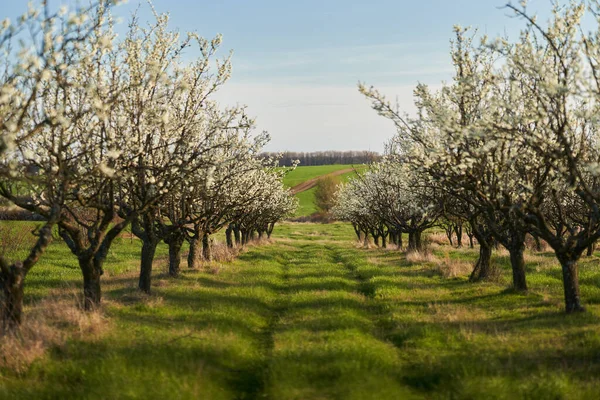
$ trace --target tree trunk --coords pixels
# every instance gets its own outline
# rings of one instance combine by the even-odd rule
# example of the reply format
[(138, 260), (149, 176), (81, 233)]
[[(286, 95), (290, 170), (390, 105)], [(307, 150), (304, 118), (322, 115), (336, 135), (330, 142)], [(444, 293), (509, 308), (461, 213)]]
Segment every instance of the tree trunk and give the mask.
[(491, 265), (492, 246), (487, 242), (483, 240), (480, 240), (480, 250), (479, 257), (473, 270), (469, 278), (470, 282), (475, 282), (486, 279), (492, 276), (493, 271)]
[(226, 230), (226, 243), (228, 248), (232, 248), (234, 247), (233, 242), (233, 229), (230, 227), (229, 226)]
[(469, 241), (469, 246), (472, 250), (474, 247), (474, 239), (472, 234), (470, 235), (468, 235)]
[(594, 253), (596, 246), (596, 242), (594, 242), (590, 244), (587, 249), (586, 256), (591, 257)]
[(401, 250), (402, 250), (403, 246), (403, 242), (402, 231), (399, 231), (397, 234), (397, 241), (398, 249)]
[(374, 240), (374, 244), (378, 247), (380, 246), (379, 239), (379, 235), (376, 235), (372, 234), (372, 236)]
[(151, 277), (153, 265), (153, 261), (155, 256), (156, 249), (158, 244), (158, 240), (153, 240), (149, 239), (143, 241), (140, 267), (139, 284), (138, 282), (139, 289), (148, 294), (151, 292)]
[(369, 244), (369, 235), (367, 231), (364, 231), (363, 247), (368, 248)]
[(272, 234), (275, 226), (275, 223), (271, 223), (268, 225), (267, 232), (267, 238), (270, 239), (271, 239)]
[(21, 325), (23, 304), (25, 272), (20, 263), (16, 263), (8, 267), (7, 273), (3, 273), (1, 279), (3, 288), (2, 311), (2, 315), (3, 333), (14, 331)]
[(409, 241), (408, 250), (411, 251), (421, 251), (423, 250), (421, 237), (422, 235), (422, 231), (416, 230), (415, 231), (409, 232)]
[(353, 228), (355, 233), (357, 237), (357, 240), (360, 241), (361, 239), (360, 229), (357, 224), (353, 223), (352, 224)]
[(509, 249), (510, 257), (513, 279), (513, 288), (518, 291), (527, 291), (527, 287), (525, 267), (524, 254), (524, 247), (525, 249), (524, 240), (518, 244), (514, 243)]
[(204, 260), (207, 261), (212, 261), (212, 253), (210, 239), (210, 234), (206, 233), (202, 235), (202, 255)]
[(381, 237), (382, 248), (387, 248), (387, 234), (383, 234)]
[(184, 235), (178, 232), (172, 235), (168, 243), (169, 247), (169, 275), (173, 277), (178, 276), (180, 271), (181, 253), (182, 247), (185, 239)]
[(446, 235), (449, 242), (450, 246), (453, 246), (453, 242), (452, 238), (453, 234), (453, 227), (450, 226), (445, 228)]
[(189, 250), (187, 260), (188, 268), (193, 269), (197, 268), (200, 255), (200, 251), (201, 241), (197, 232), (196, 235), (189, 240)]
[(455, 227), (454, 228), (457, 240), (457, 248), (462, 248), (463, 244), (462, 241), (462, 237), (463, 229), (462, 225), (455, 225)]
[(79, 265), (83, 275), (84, 281), (84, 310), (93, 310), (99, 307), (101, 300), (101, 285), (100, 278), (103, 272), (101, 267), (102, 263), (101, 261), (97, 261), (92, 257), (81, 257), (79, 260)]
[(561, 263), (565, 298), (565, 309), (567, 313), (581, 312), (586, 310), (581, 304), (579, 286), (578, 275), (577, 258), (566, 254), (557, 254), (557, 257)]
[(235, 242), (238, 246), (241, 244), (240, 229), (236, 227), (234, 227), (233, 230)]

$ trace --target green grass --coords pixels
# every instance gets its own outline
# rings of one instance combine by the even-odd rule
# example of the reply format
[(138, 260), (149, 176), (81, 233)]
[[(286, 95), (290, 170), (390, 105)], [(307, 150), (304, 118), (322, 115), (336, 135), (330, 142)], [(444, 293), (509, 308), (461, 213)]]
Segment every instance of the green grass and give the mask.
[(317, 212), (317, 208), (315, 202), (315, 197), (316, 187), (299, 193), (297, 193), (296, 196), (299, 200), (298, 207), (294, 215), (294, 217), (308, 216), (313, 214), (313, 213)]
[[(578, 399), (595, 398), (600, 384), (600, 276), (597, 256), (581, 261), (581, 291), (588, 313), (566, 316), (563, 312), (560, 270), (550, 253), (527, 255), (528, 281), (532, 290), (524, 295), (506, 290), (510, 277), (508, 258), (503, 253), (493, 258), (502, 273), (495, 282), (469, 284), (466, 275), (448, 279), (438, 272), (438, 263), (471, 262), (478, 256), (476, 250), (436, 247), (434, 253), (439, 261), (409, 262), (400, 251), (356, 248), (351, 226), (339, 223), (330, 225), (286, 223), (275, 228), (276, 243), (250, 249), (233, 262), (200, 271), (184, 271), (179, 279), (166, 278), (158, 265), (154, 293), (149, 299), (135, 294), (135, 268), (139, 247), (126, 240), (119, 243), (106, 266), (111, 275), (105, 281), (105, 312), (110, 328), (99, 339), (73, 340), (51, 351), (22, 374), (1, 370), (0, 398), (20, 399), (49, 398), (126, 399), (130, 398), (233, 399), (396, 399), (415, 398), (438, 399)], [(27, 300), (48, 294), (43, 288), (60, 287), (64, 281), (77, 282), (79, 277), (61, 244), (56, 243), (27, 280)]]
[[(362, 165), (353, 166), (351, 165), (327, 165), (325, 166), (320, 166), (298, 167), (288, 175), (284, 181), (285, 184), (291, 187), (313, 178), (321, 176), (334, 171), (355, 167), (360, 171), (366, 167)], [(299, 200), (299, 206), (294, 215), (296, 217), (308, 216), (318, 211), (315, 202), (315, 195), (316, 187), (296, 194), (296, 196)], [(346, 182), (355, 175), (355, 172), (349, 172), (336, 177), (341, 182)], [(289, 175), (296, 173), (298, 170), (298, 174), (290, 178)]]
[(285, 185), (292, 187), (311, 179), (337, 171), (355, 167), (360, 169), (363, 165), (324, 165), (322, 166), (300, 166), (286, 175), (283, 181)]

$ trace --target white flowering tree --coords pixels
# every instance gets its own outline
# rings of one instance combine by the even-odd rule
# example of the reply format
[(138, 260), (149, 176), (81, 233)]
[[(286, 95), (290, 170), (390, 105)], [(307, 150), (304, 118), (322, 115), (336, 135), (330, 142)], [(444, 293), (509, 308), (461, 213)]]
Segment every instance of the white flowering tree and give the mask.
[(409, 235), (409, 251), (419, 251), (423, 249), (421, 237), (423, 232), (436, 224), (441, 212), (441, 206), (440, 199), (435, 189), (424, 175), (420, 175), (399, 162), (392, 157), (388, 157), (384, 162), (373, 164), (369, 170), (353, 179), (338, 193), (334, 214), (338, 218), (352, 222), (364, 232), (371, 235), (378, 245), (381, 238), (382, 247), (386, 247), (387, 235), (391, 232), (398, 235), (403, 232)]
[(275, 224), (283, 219), (293, 215), (298, 205), (298, 200), (293, 194), (290, 189), (285, 187), (283, 183), (283, 177), (289, 170), (277, 168), (278, 159), (259, 159), (259, 166), (244, 176), (244, 185), (240, 185), (237, 190), (240, 200), (234, 209), (232, 215), (231, 223), (228, 227), (226, 234), (228, 246), (233, 247), (232, 233), (235, 233), (238, 242), (242, 245), (247, 244), (256, 234), (259, 240), (266, 234), (270, 239)]
[[(547, 241), (554, 250), (562, 268), (566, 312), (582, 311), (578, 282), (577, 261), (583, 252), (600, 237), (598, 177), (599, 165), (597, 120), (599, 93), (600, 32), (597, 19), (595, 30), (586, 35), (580, 23), (587, 5), (573, 2), (566, 6), (554, 6), (552, 19), (544, 27), (527, 14), (526, 5), (507, 7), (525, 20), (526, 27), (515, 43), (502, 39), (484, 43), (477, 48), (457, 46), (452, 53), (457, 71), (455, 82), (434, 94), (421, 85), (416, 89), (419, 116), (412, 120), (401, 115), (376, 90), (361, 87), (378, 112), (394, 121), (399, 129), (398, 141), (403, 159), (431, 176), (444, 190), (473, 207), (474, 214), (489, 233), (509, 249), (513, 271), (513, 284), (516, 289), (526, 289), (522, 255), (525, 232)], [(600, 7), (596, 1), (588, 4), (596, 20)], [(457, 30), (459, 45), (461, 30)]]
[(599, 9), (597, 2), (591, 2), (590, 7), (597, 26), (590, 34), (584, 34), (581, 21), (587, 6), (582, 3), (572, 3), (564, 7), (554, 6), (552, 19), (543, 27), (532, 17), (528, 16), (524, 3), (521, 7), (509, 5), (516, 15), (523, 17), (527, 27), (516, 44), (502, 43), (495, 47), (506, 59), (511, 72), (518, 77), (520, 96), (533, 113), (514, 108), (510, 98), (502, 106), (506, 113), (511, 113), (518, 124), (494, 123), (494, 139), (523, 149), (534, 156), (537, 165), (546, 176), (544, 186), (521, 185), (523, 205), (516, 209), (535, 235), (546, 240), (553, 249), (561, 265), (565, 296), (565, 308), (568, 313), (583, 310), (579, 290), (577, 262), (583, 252), (600, 237), (600, 215), (598, 209), (600, 204), (598, 134), (597, 121), (599, 93), (600, 32)]
[(457, 27), (451, 53), (456, 72), (453, 83), (434, 94), (425, 85), (419, 85), (415, 92), (416, 102), (419, 112), (416, 120), (403, 116), (376, 90), (362, 86), (360, 90), (373, 101), (373, 107), (382, 115), (393, 120), (399, 130), (395, 141), (398, 157), (420, 173), (428, 175), (433, 183), (449, 197), (465, 205), (451, 208), (455, 211), (466, 211), (458, 217), (469, 221), (480, 245), (480, 257), (471, 276), (472, 281), (485, 278), (491, 274), (490, 264), (492, 237), (504, 245), (510, 252), (513, 272), (513, 287), (518, 290), (527, 290), (523, 254), (526, 228), (519, 217), (514, 214), (514, 207), (522, 201), (520, 185), (539, 185), (540, 181), (529, 174), (522, 175), (523, 166), (517, 155), (524, 155), (522, 148), (515, 146), (498, 146), (496, 141), (491, 141), (487, 133), (491, 128), (487, 121), (502, 119), (509, 121), (510, 117), (500, 112), (496, 103), (498, 98), (510, 97), (512, 87), (494, 73), (495, 53), (485, 46), (479, 48), (473, 45), (473, 37), (467, 36), (467, 30)]
[[(168, 29), (168, 15), (155, 13), (156, 22), (147, 28), (141, 27), (136, 17), (131, 21), (128, 35), (120, 50), (123, 54), (122, 78), (128, 90), (123, 95), (121, 112), (123, 120), (130, 121), (126, 130), (118, 135), (123, 155), (129, 162), (129, 173), (122, 180), (119, 216), (125, 220), (131, 219), (133, 233), (142, 240), (142, 251), (139, 288), (150, 293), (152, 266), (157, 245), (164, 239), (170, 246), (172, 274), (176, 274), (183, 237), (181, 233), (185, 224), (189, 223), (186, 212), (198, 201), (198, 177), (215, 165), (214, 152), (230, 145), (231, 137), (222, 132), (249, 126), (249, 122), (242, 107), (221, 111), (211, 97), (229, 78), (231, 70), (230, 59), (213, 61), (221, 43), (220, 35), (209, 41), (190, 32), (182, 39), (179, 34)], [(199, 57), (190, 62), (182, 62), (182, 53), (187, 50), (198, 51)]]
[[(36, 8), (31, 4), (28, 11), (14, 23), (4, 20), (0, 29), (0, 47), (2, 70), (0, 77), (0, 150), (1, 171), (0, 194), (18, 206), (43, 216), (47, 221), (37, 232), (38, 239), (25, 260), (10, 263), (0, 254), (0, 280), (3, 288), (2, 317), (5, 330), (12, 330), (21, 323), (23, 288), (25, 278), (51, 240), (53, 226), (69, 213), (65, 205), (76, 196), (81, 179), (93, 170), (97, 172), (101, 165), (99, 158), (91, 165), (87, 163), (91, 153), (96, 151), (97, 136), (93, 133), (100, 123), (95, 116), (95, 104), (103, 107), (113, 105), (119, 92), (116, 87), (104, 92), (101, 100), (85, 76), (91, 62), (99, 60), (112, 41), (112, 36), (107, 27), (108, 8), (116, 1), (103, 1), (70, 13), (65, 7), (53, 13), (45, 1)], [(90, 126), (90, 134), (80, 128)]]

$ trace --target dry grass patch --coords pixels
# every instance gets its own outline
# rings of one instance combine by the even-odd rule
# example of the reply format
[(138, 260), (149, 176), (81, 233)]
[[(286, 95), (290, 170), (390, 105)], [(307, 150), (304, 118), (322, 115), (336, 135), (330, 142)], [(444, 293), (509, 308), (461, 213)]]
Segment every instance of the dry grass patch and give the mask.
[(21, 327), (17, 332), (4, 336), (0, 342), (0, 368), (11, 370), (18, 373), (24, 373), (32, 363), (43, 356), (50, 349), (64, 346), (67, 339), (92, 340), (99, 338), (108, 328), (108, 321), (99, 310), (86, 312), (74, 298), (69, 300), (61, 299), (46, 299), (30, 309), (25, 310), (25, 318)]
[(440, 275), (445, 278), (455, 278), (461, 276), (469, 275), (473, 269), (473, 263), (461, 260), (451, 259), (448, 253), (446, 253), (445, 258), (440, 262), (436, 266), (436, 272)]
[(422, 251), (408, 251), (406, 254), (406, 261), (413, 263), (438, 263), (439, 259), (434, 255), (432, 254), (430, 250), (427, 249)]
[(446, 246), (450, 244), (447, 237), (445, 233), (441, 232), (433, 232), (435, 233), (430, 233), (427, 237), (429, 241), (433, 244), (435, 244), (441, 246)]

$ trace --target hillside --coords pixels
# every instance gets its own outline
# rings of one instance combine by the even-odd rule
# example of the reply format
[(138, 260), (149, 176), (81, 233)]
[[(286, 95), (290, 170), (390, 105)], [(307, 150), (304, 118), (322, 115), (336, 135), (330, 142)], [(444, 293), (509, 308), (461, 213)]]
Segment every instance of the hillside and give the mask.
[(327, 165), (323, 166), (299, 166), (288, 174), (284, 179), (284, 184), (291, 187), (299, 201), (299, 207), (295, 214), (296, 217), (307, 216), (312, 214), (317, 211), (314, 202), (314, 198), (316, 187), (318, 180), (326, 176), (338, 176), (341, 182), (345, 182), (355, 174), (355, 170), (361, 170), (365, 168), (365, 165)]

